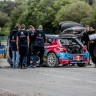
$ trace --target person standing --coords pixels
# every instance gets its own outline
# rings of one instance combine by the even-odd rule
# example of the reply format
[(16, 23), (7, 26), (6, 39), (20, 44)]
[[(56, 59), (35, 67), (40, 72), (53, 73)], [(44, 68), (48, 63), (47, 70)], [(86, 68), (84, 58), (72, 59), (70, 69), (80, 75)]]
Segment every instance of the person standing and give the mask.
[(28, 33), (25, 29), (25, 25), (23, 24), (21, 25), (21, 29), (17, 34), (17, 40), (16, 38), (17, 49), (19, 50), (20, 58), (20, 64), (19, 62), (20, 68), (27, 68), (27, 50), (29, 47), (29, 38)]
[(86, 25), (86, 32), (83, 33), (83, 40), (81, 40), (85, 43), (83, 43), (87, 48), (88, 50), (88, 45), (89, 39), (88, 34), (90, 34), (90, 26), (88, 25)]
[(29, 37), (29, 42), (30, 40), (28, 53), (27, 60), (27, 66), (30, 66), (30, 56), (32, 56), (33, 49), (34, 43), (34, 39), (33, 39), (35, 31), (35, 30), (34, 26), (30, 25), (29, 26), (29, 31), (28, 29)]
[(36, 57), (38, 54), (39, 52), (40, 61), (40, 65), (38, 66), (42, 67), (43, 66), (43, 62), (44, 48), (45, 38), (45, 34), (43, 30), (43, 26), (41, 25), (40, 24), (34, 35), (34, 42), (33, 55), (33, 62), (34, 66), (32, 67), (36, 67)]
[[(86, 30), (86, 31), (83, 35), (83, 39), (85, 43), (85, 47), (86, 45), (88, 52), (89, 50), (90, 55), (90, 59), (92, 59), (92, 60), (95, 65), (96, 68), (96, 57), (94, 57), (94, 53), (93, 50), (96, 44), (96, 41), (92, 40), (90, 40), (89, 36), (90, 38), (90, 34), (91, 35), (95, 33), (95, 32), (94, 28), (89, 26), (90, 25), (87, 25)], [(88, 65), (91, 65), (89, 61)]]
[(10, 35), (10, 44), (12, 52), (12, 63), (13, 67), (12, 65), (13, 68), (18, 68), (19, 62), (19, 51), (17, 50), (16, 43), (16, 36), (19, 29), (20, 25), (16, 25), (14, 29), (12, 31)]
[(96, 38), (93, 39), (95, 40), (90, 40), (90, 36), (93, 35), (94, 36), (95, 34), (96, 36), (95, 31), (93, 27), (90, 27), (89, 42), (89, 51), (92, 61), (95, 65), (94, 68), (96, 68), (96, 50), (95, 52), (96, 48)]

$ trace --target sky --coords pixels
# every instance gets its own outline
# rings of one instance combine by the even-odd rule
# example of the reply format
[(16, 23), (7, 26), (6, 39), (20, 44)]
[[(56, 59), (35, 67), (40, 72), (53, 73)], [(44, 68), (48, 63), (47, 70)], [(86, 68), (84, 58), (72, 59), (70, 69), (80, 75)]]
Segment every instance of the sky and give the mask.
[[(4, 1), (5, 0), (0, 0), (0, 1)], [(12, 1), (16, 1), (14, 0), (9, 0)]]

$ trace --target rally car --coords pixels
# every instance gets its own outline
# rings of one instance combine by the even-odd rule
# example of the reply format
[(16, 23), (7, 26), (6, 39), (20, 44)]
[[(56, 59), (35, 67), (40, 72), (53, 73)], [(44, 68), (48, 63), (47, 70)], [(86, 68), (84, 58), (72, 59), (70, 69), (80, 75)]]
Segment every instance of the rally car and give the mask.
[[(85, 48), (83, 44), (84, 44), (83, 39), (82, 41), (82, 36), (83, 34), (86, 30), (87, 29), (80, 24), (76, 22), (70, 21), (65, 21), (63, 22), (62, 22), (58, 25), (60, 25), (60, 34), (58, 35), (52, 35), (54, 36), (48, 35), (50, 36), (46, 35), (46, 36), (49, 40), (46, 44), (45, 42), (45, 47), (44, 60), (45, 60), (47, 65), (51, 67), (55, 67), (59, 65), (60, 64), (65, 65), (72, 64), (76, 64), (80, 67), (86, 66), (89, 62), (89, 53), (86, 48)], [(51, 40), (51, 41), (49, 44), (48, 42)]]
[(76, 64), (80, 67), (83, 67), (87, 65), (89, 61), (89, 53), (82, 43), (76, 38), (78, 37), (74, 37), (76, 36), (70, 34), (69, 36), (68, 34), (64, 35), (63, 37), (61, 37), (58, 35), (52, 35), (54, 36), (50, 35), (49, 36), (47, 35), (46, 34), (47, 40), (45, 44), (44, 60), (46, 62), (45, 64), (50, 67), (56, 67), (62, 64), (63, 65)]

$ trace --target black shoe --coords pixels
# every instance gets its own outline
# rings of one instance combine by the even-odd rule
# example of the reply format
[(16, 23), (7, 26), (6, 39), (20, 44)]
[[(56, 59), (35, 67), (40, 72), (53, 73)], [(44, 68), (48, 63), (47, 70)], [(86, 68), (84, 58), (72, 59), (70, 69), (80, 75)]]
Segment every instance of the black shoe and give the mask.
[(25, 69), (27, 69), (26, 65), (24, 68)]
[(21, 66), (18, 68), (22, 69), (24, 67)]
[(33, 68), (36, 68), (36, 65), (33, 65)]
[(22, 69), (22, 66), (20, 64), (19, 68)]
[(39, 67), (43, 67), (42, 63), (41, 65), (40, 63)]
[(27, 69), (27, 65), (26, 67), (24, 63), (23, 65), (23, 69)]

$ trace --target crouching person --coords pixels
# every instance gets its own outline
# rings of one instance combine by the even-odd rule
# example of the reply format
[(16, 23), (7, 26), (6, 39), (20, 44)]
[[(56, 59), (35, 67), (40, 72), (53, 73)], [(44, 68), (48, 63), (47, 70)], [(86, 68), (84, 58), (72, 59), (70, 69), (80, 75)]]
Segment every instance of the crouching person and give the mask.
[(23, 24), (21, 25), (21, 29), (17, 34), (17, 40), (16, 38), (17, 46), (18, 51), (19, 49), (20, 59), (20, 63), (19, 64), (20, 68), (27, 68), (27, 50), (29, 46), (29, 38), (28, 33), (25, 29), (25, 25)]

